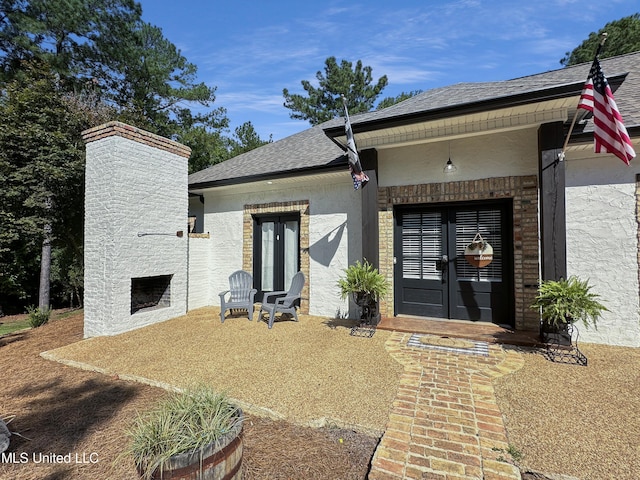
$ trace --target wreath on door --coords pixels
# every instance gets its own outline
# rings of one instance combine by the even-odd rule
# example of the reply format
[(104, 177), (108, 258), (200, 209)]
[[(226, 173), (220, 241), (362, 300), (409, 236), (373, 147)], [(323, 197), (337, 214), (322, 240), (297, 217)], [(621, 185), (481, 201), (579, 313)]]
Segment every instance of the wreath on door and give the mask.
[(467, 245), (464, 252), (465, 258), (470, 265), (479, 268), (485, 267), (493, 261), (493, 248), (488, 242), (484, 240), (479, 231), (475, 236), (471, 243)]

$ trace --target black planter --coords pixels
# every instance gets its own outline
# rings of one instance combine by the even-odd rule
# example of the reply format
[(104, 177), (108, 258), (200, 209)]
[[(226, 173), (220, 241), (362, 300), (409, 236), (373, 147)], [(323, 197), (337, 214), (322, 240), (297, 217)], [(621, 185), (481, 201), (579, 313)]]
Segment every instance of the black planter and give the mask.
[(362, 323), (370, 324), (377, 323), (378, 315), (378, 306), (373, 296), (364, 292), (355, 292), (353, 295), (354, 302), (360, 307), (361, 311), (360, 319)]
[(552, 344), (562, 346), (572, 346), (572, 341), (573, 325), (569, 323), (565, 324), (555, 325), (544, 322), (541, 323), (541, 338), (544, 343)]
[(578, 330), (573, 323), (569, 323), (558, 325), (553, 325), (543, 322), (541, 325), (541, 339), (546, 345), (546, 352), (547, 356), (551, 361), (565, 363), (571, 363), (586, 366), (588, 362), (586, 356), (578, 349)]

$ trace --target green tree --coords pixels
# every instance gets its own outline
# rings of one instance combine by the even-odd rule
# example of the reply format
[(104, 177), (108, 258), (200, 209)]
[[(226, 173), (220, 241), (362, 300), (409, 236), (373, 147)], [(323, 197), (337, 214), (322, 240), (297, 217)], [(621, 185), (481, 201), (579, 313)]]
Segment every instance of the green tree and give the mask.
[(179, 112), (181, 119), (177, 122), (179, 129), (174, 136), (175, 140), (188, 146), (193, 150), (189, 159), (189, 173), (193, 173), (214, 164), (219, 163), (229, 158), (229, 144), (230, 140), (222, 134), (222, 128), (212, 129), (208, 127), (203, 123), (199, 121), (198, 116), (191, 115), (191, 112), (185, 109)]
[[(177, 134), (182, 128), (181, 122), (185, 121), (187, 127), (200, 124), (218, 131), (228, 127), (225, 108), (211, 109), (215, 99), (215, 87), (209, 87), (203, 83), (196, 83), (197, 67), (188, 61), (173, 44), (164, 37), (160, 29), (144, 22), (139, 22), (134, 29), (132, 43), (125, 48), (117, 48), (119, 57), (116, 67), (118, 72), (126, 72), (125, 77), (113, 76), (108, 87), (116, 104), (126, 107), (145, 124), (140, 126), (155, 133), (169, 137)], [(209, 108), (205, 114), (193, 114), (190, 105)]]
[[(84, 145), (79, 135), (82, 130), (109, 120), (120, 120), (186, 144), (192, 148), (191, 172), (228, 158), (238, 142), (226, 137), (229, 124), (225, 109), (214, 107), (216, 89), (196, 80), (197, 70), (163, 34), (160, 29), (142, 21), (140, 5), (133, 0), (0, 0), (0, 94), (2, 98), (0, 175), (3, 191), (0, 195), (0, 295), (4, 302), (8, 294), (23, 302), (33, 302), (33, 285), (37, 283), (36, 263), (42, 258), (44, 268), (48, 255), (46, 230), (51, 227), (53, 294), (69, 296), (81, 294)], [(43, 267), (43, 279), (49, 277)]]
[(565, 57), (560, 60), (561, 65), (568, 66), (583, 63), (592, 62), (596, 51), (601, 40), (601, 33), (607, 32), (607, 39), (599, 57), (604, 58), (640, 51), (640, 12), (633, 15), (614, 21), (608, 23), (601, 29), (597, 32), (591, 32), (586, 40), (572, 51), (565, 54)]
[(336, 117), (343, 115), (344, 108), (341, 96), (345, 96), (349, 113), (359, 113), (371, 111), (377, 98), (388, 83), (386, 74), (379, 78), (377, 82), (373, 84), (372, 68), (368, 66), (363, 66), (361, 60), (357, 61), (355, 67), (348, 60), (342, 60), (339, 66), (335, 57), (328, 57), (325, 62), (324, 75), (320, 70), (315, 74), (319, 87), (314, 87), (310, 81), (305, 80), (301, 81), (303, 89), (307, 92), (307, 96), (296, 94), (291, 94), (287, 88), (283, 89), (283, 95), (285, 99), (284, 106), (291, 110), (290, 117), (294, 119), (308, 120), (311, 125), (316, 125)]
[(24, 62), (36, 59), (48, 65), (58, 75), (65, 89), (71, 89), (78, 84), (82, 85), (88, 79), (96, 79), (102, 82), (114, 74), (113, 63), (119, 58), (113, 55), (119, 42), (122, 48), (130, 43), (133, 25), (140, 21), (141, 6), (133, 0), (0, 0), (2, 8), (0, 27), (0, 64), (6, 80), (21, 73)]
[(422, 93), (422, 90), (415, 90), (408, 92), (403, 92), (395, 97), (387, 97), (379, 102), (377, 106), (376, 105), (376, 110), (380, 110), (401, 102), (407, 99)]
[[(7, 85), (0, 97), (0, 143), (3, 147), (0, 151), (0, 206), (0, 291), (7, 296), (30, 302), (34, 299), (33, 269), (41, 254), (43, 243), (50, 240), (55, 248), (68, 248), (70, 241), (81, 245), (82, 233), (82, 211), (84, 164), (84, 147), (79, 133), (88, 125), (72, 111), (58, 87), (56, 76), (44, 67), (31, 65), (21, 75)], [(48, 267), (44, 261), (43, 270), (48, 276)]]
[[(217, 150), (228, 147), (228, 140), (224, 138), (229, 122), (224, 108), (213, 108), (216, 89), (196, 80), (197, 67), (188, 61), (175, 46), (162, 35), (162, 30), (141, 20), (141, 6), (132, 0), (0, 0), (3, 10), (0, 16), (0, 72), (5, 81), (20, 75), (23, 61), (36, 58), (48, 65), (58, 75), (60, 88), (68, 92), (82, 92), (89, 83), (100, 101), (117, 106), (123, 121), (166, 137), (185, 142), (193, 150), (196, 164), (210, 154), (199, 149), (212, 146)], [(185, 134), (189, 128), (198, 129), (197, 135)], [(189, 144), (190, 139), (198, 139), (195, 143)]]
[(257, 133), (252, 123), (248, 121), (235, 129), (234, 136), (231, 140), (230, 158), (257, 148), (268, 143), (272, 143), (272, 136), (269, 137), (269, 140), (262, 140)]

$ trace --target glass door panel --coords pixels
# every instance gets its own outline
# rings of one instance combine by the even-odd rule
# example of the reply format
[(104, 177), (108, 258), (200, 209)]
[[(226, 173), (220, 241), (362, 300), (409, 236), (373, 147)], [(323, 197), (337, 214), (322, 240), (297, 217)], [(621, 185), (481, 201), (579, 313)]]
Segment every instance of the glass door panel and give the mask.
[(299, 269), (298, 266), (299, 239), (299, 223), (296, 219), (284, 222), (284, 290), (288, 290), (291, 284), (293, 277)]
[(254, 218), (254, 257), (253, 274), (255, 287), (258, 291), (255, 301), (261, 301), (264, 293), (272, 291), (286, 291), (290, 286), (293, 277), (300, 269), (299, 215), (266, 215)]
[(271, 221), (272, 222), (263, 222), (261, 230), (261, 276), (260, 274), (262, 290), (267, 291), (274, 291), (274, 257), (275, 235), (275, 222)]

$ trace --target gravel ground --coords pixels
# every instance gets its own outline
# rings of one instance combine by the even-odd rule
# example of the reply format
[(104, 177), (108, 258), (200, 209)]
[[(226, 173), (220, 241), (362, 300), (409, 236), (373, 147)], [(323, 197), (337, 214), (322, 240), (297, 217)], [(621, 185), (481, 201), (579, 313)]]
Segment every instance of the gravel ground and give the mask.
[[(118, 336), (81, 341), (80, 318), (56, 322), (33, 331), (0, 338), (0, 365), (6, 387), (0, 391), (0, 414), (18, 414), (11, 427), (38, 440), (15, 439), (20, 448), (84, 451), (100, 451), (106, 458), (121, 447), (123, 425), (130, 421), (134, 411), (162, 394), (162, 390), (122, 380), (135, 374), (182, 387), (199, 379), (209, 381), (256, 408), (256, 412), (306, 425), (326, 424), (331, 428), (311, 429), (255, 416), (246, 434), (246, 478), (328, 478), (326, 472), (340, 463), (344, 475), (334, 478), (361, 478), (376, 442), (375, 436), (358, 435), (353, 429), (339, 430), (336, 425), (357, 425), (358, 430), (382, 431), (402, 368), (383, 349), (389, 334), (380, 330), (370, 339), (349, 336), (346, 324), (317, 317), (301, 317), (301, 323), (277, 322), (270, 331), (265, 324), (237, 317), (220, 324), (217, 309), (202, 309), (180, 318)], [(522, 369), (495, 381), (495, 391), (514, 451), (523, 454), (519, 462), (524, 479), (575, 478), (582, 480), (630, 480), (640, 478), (640, 394), (640, 349), (580, 344), (590, 363), (586, 367), (551, 363), (539, 352), (519, 348), (526, 363)], [(50, 363), (36, 354), (51, 349), (57, 356), (91, 364), (112, 374), (107, 376)], [(58, 478), (88, 478), (77, 468)], [(0, 478), (19, 478), (2, 475), (16, 470), (0, 467)], [(319, 458), (308, 458), (310, 453), (326, 452)], [(45, 478), (35, 473), (21, 478)], [(360, 460), (352, 466), (346, 459)], [(111, 474), (108, 478), (129, 478)]]
[(333, 426), (353, 428), (359, 431), (379, 435), (384, 431), (403, 367), (385, 351), (384, 345), (391, 332), (379, 331), (371, 338), (350, 336), (344, 322), (319, 317), (301, 316), (300, 322), (278, 321), (270, 330), (264, 322), (250, 321), (245, 317), (230, 318), (221, 323), (218, 308), (204, 308), (192, 311), (188, 315), (112, 337), (97, 337), (60, 348), (46, 354), (60, 360), (88, 365), (123, 378), (140, 377), (176, 387), (184, 387), (200, 382), (205, 382), (237, 399), (246, 411), (283, 419), (296, 424), (312, 426)]
[(504, 415), (510, 443), (525, 457), (519, 462), (523, 471), (550, 472), (572, 476), (584, 480), (634, 480), (640, 478), (640, 382), (640, 349), (588, 344), (580, 344), (580, 349), (588, 357), (588, 366), (567, 365), (550, 362), (540, 353), (522, 350), (526, 366), (513, 374), (497, 379), (495, 389), (499, 405)]

